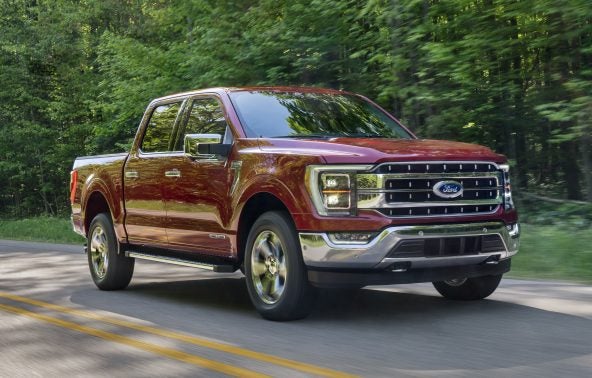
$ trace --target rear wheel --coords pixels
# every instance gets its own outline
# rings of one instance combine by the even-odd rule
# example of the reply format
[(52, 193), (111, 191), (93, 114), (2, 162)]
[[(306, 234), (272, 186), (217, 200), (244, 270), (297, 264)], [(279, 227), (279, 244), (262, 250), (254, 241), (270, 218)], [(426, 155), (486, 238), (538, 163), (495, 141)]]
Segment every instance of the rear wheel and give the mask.
[(433, 284), (437, 291), (445, 298), (457, 300), (476, 300), (485, 298), (492, 294), (497, 288), (503, 275), (499, 275), (494, 275), (471, 278), (463, 278), (453, 279), (445, 281), (435, 282)]
[(251, 300), (259, 313), (265, 318), (271, 320), (292, 320), (302, 318), (308, 315), (314, 301), (316, 290), (309, 284), (305, 267), (294, 227), (287, 214), (273, 211), (265, 213), (259, 217), (252, 227), (247, 240), (245, 255), (245, 272), (248, 290)]
[(123, 289), (128, 286), (133, 274), (135, 260), (118, 253), (118, 243), (109, 214), (105, 213), (100, 213), (92, 221), (89, 228), (88, 237), (88, 262), (92, 278), (97, 287), (102, 290), (116, 290)]

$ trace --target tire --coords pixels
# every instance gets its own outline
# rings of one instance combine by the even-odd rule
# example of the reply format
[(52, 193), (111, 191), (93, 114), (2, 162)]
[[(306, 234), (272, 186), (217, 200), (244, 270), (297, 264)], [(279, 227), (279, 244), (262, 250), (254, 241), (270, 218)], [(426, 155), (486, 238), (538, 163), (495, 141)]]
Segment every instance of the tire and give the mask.
[(109, 213), (100, 213), (91, 222), (87, 238), (88, 251), (87, 256), (92, 279), (97, 287), (102, 290), (118, 290), (126, 288), (131, 280), (133, 273), (135, 260), (118, 253), (118, 249), (119, 245), (116, 237), (111, 219)]
[(433, 284), (437, 291), (444, 297), (448, 299), (459, 300), (477, 300), (486, 298), (494, 292), (500, 283), (502, 276), (501, 274), (497, 275), (493, 275), (471, 278), (456, 279), (447, 281), (433, 282)]
[(251, 301), (262, 317), (269, 320), (282, 321), (300, 319), (306, 317), (312, 308), (317, 292), (308, 282), (306, 267), (303, 261), (300, 247), (295, 229), (289, 216), (282, 212), (273, 211), (262, 214), (255, 222), (250, 231), (247, 239), (244, 264), (247, 287)]

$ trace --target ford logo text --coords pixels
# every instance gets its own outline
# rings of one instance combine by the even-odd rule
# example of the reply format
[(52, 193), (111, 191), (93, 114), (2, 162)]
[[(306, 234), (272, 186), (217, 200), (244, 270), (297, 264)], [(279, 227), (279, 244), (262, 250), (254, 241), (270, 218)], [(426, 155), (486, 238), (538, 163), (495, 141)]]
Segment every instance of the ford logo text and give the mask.
[(440, 197), (449, 199), (458, 197), (462, 195), (463, 191), (463, 187), (461, 183), (454, 181), (438, 181), (433, 187), (433, 191), (436, 195)]

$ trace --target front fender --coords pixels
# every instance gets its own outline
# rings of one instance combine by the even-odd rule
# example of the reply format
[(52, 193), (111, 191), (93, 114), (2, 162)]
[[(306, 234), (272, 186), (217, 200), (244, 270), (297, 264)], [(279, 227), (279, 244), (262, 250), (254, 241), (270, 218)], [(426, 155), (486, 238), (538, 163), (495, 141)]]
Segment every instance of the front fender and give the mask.
[(249, 199), (258, 194), (262, 193), (271, 194), (280, 200), (286, 207), (291, 214), (304, 213), (302, 203), (297, 198), (295, 194), (286, 183), (280, 181), (277, 177), (270, 175), (257, 175), (246, 182), (236, 197), (232, 207), (237, 210), (235, 213), (240, 213), (242, 209)]

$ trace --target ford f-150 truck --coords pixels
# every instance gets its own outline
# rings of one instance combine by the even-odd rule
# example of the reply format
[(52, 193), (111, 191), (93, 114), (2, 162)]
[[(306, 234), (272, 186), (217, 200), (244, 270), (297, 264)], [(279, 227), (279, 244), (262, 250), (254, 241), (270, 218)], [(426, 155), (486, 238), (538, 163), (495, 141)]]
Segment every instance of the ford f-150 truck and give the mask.
[(432, 282), (439, 293), (450, 299), (470, 300), (486, 298), (497, 288), (503, 274), (510, 270), (510, 259), (518, 250), (520, 232), (510, 186), (507, 158), (481, 146), (457, 142), (419, 139), (396, 119), (364, 96), (336, 90), (286, 87), (209, 88), (155, 99), (148, 105), (129, 153), (76, 158), (70, 177), (73, 230), (87, 238), (88, 261), (93, 282), (102, 290), (125, 289), (132, 277), (136, 258), (225, 272), (243, 271), (250, 298), (262, 317), (274, 320), (298, 319), (309, 314), (318, 287), (333, 288), (420, 282)]

